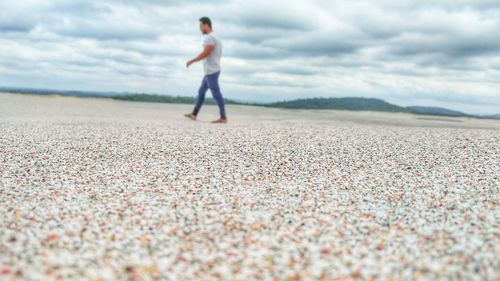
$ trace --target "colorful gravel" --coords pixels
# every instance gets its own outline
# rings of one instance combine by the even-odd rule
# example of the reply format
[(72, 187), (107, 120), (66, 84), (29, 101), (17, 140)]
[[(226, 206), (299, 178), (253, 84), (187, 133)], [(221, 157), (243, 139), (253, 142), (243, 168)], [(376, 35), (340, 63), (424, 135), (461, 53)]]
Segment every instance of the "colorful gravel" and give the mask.
[[(0, 279), (11, 280), (406, 280), (414, 279), (500, 280), (500, 129), (487, 129), (376, 125), (336, 121), (320, 122), (300, 118), (300, 112), (291, 120), (265, 120), (255, 114), (255, 122), (238, 121), (240, 108), (228, 106), (230, 124), (215, 126), (204, 121), (193, 122), (181, 117), (188, 106), (147, 104), (133, 105), (127, 102), (54, 98), (3, 96), (0, 102)], [(163, 111), (170, 111), (171, 119), (161, 119)], [(216, 111), (206, 107), (207, 116)]]

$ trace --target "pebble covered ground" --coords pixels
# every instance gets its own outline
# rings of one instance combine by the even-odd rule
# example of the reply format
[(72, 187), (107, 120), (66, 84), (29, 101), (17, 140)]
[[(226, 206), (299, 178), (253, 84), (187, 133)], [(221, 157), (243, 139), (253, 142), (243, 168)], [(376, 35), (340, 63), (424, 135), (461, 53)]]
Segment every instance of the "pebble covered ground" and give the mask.
[(123, 107), (124, 102), (110, 102), (120, 114), (102, 117), (99, 107), (82, 107), (73, 101), (65, 107), (40, 110), (31, 102), (20, 113), (5, 114), (9, 110), (20, 110), (18, 105), (2, 106), (5, 115), (0, 117), (0, 279), (11, 280), (378, 280), (442, 279), (465, 280), (499, 280), (500, 276), (500, 130), (351, 124), (340, 122), (320, 123), (301, 121), (286, 122), (280, 121), (233, 122), (227, 125), (213, 125), (203, 121), (194, 122), (182, 119), (158, 120), (157, 116)]

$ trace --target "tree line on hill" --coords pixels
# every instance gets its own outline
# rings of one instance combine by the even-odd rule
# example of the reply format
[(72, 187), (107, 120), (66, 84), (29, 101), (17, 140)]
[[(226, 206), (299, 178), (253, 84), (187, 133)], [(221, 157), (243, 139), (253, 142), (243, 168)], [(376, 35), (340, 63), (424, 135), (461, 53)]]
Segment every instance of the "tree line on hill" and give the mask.
[[(500, 119), (500, 114), (490, 115), (472, 115), (461, 112), (438, 107), (422, 106), (409, 106), (405, 107), (392, 104), (380, 99), (374, 98), (354, 97), (328, 98), (319, 97), (315, 98), (307, 98), (267, 103), (262, 103), (242, 102), (229, 99), (225, 99), (226, 104), (259, 106), (288, 109), (314, 109), (318, 110), (327, 109), (342, 110), (365, 111), (399, 112), (432, 115), (455, 117), (470, 117), (479, 118)], [(196, 101), (194, 97), (180, 96), (174, 96), (140, 93), (91, 92), (36, 89), (29, 89), (0, 87), (0, 91), (12, 93), (48, 95), (57, 95), (83, 97), (98, 98), (108, 98), (125, 101), (150, 102), (188, 104), (192, 104)], [(214, 105), (215, 101), (211, 97), (207, 97), (204, 103)]]

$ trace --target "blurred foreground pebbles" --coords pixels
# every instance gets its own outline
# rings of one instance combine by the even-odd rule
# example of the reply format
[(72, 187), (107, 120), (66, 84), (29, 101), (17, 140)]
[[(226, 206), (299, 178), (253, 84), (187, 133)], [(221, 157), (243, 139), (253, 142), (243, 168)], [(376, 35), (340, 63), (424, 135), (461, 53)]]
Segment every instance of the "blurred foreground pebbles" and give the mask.
[(230, 124), (226, 126), (213, 126), (203, 123), (175, 123), (141, 120), (127, 123), (112, 119), (72, 119), (65, 116), (52, 119), (0, 121), (0, 279), (11, 280), (280, 280), (346, 280), (355, 279), (406, 280), (413, 279), (496, 280), (500, 278), (500, 222), (499, 199), (500, 177), (500, 131), (494, 130), (373, 126), (339, 124), (281, 123)]

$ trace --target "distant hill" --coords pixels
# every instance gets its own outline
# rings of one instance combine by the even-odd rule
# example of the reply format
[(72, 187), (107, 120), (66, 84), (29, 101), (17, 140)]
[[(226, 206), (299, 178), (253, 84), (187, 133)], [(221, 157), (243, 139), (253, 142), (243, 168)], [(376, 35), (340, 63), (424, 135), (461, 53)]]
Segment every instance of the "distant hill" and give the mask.
[(25, 94), (48, 95), (57, 95), (68, 96), (83, 97), (100, 98), (112, 96), (118, 94), (113, 92), (96, 92), (84, 91), (64, 90), (42, 89), (20, 88), (0, 87), (0, 91), (3, 92), (13, 93), (20, 94)]
[[(500, 114), (486, 116), (482, 115), (471, 115), (461, 112), (438, 107), (420, 106), (412, 106), (404, 107), (392, 104), (380, 99), (372, 98), (354, 97), (332, 98), (310, 98), (268, 103), (257, 103), (243, 102), (225, 99), (225, 103), (230, 104), (246, 105), (293, 109), (328, 109), (343, 110), (366, 111), (401, 112), (409, 113), (457, 117), (463, 116), (468, 117), (495, 119), (500, 120)], [(108, 98), (126, 101), (157, 102), (164, 103), (195, 104), (195, 97), (161, 95), (141, 93), (94, 92), (74, 91), (39, 89), (32, 89), (0, 87), (0, 92), (45, 95), (51, 95), (55, 94), (65, 96), (70, 96), (96, 98)], [(208, 95), (204, 103), (209, 104), (215, 104), (215, 101)]]
[(407, 108), (414, 113), (421, 114), (437, 115), (450, 116), (469, 116), (469, 115), (462, 112), (451, 110), (444, 108), (439, 107), (419, 106), (409, 106), (405, 108)]
[(165, 96), (146, 94), (132, 94), (128, 95), (117, 95), (111, 96), (112, 99), (128, 101), (154, 102), (169, 103), (179, 103), (183, 104), (188, 103), (192, 103), (196, 100), (192, 97), (170, 96)]
[(373, 98), (351, 97), (346, 97), (342, 98), (317, 98), (299, 99), (288, 101), (276, 102), (264, 105), (264, 106), (281, 108), (300, 109), (327, 109), (350, 110), (354, 110), (359, 111), (363, 110), (374, 111), (399, 112), (411, 112), (407, 108), (391, 104), (380, 99)]
[[(168, 103), (189, 104), (193, 104), (197, 100), (193, 97), (179, 96), (153, 95), (155, 94), (128, 94), (124, 95), (114, 95), (109, 97), (117, 100), (132, 101), (151, 102)], [(216, 104), (213, 98), (207, 97), (204, 102), (206, 104)], [(226, 104), (241, 104), (241, 103), (228, 99), (224, 99)]]
[(500, 120), (500, 114), (496, 114), (492, 115), (486, 116), (487, 118), (496, 119)]

